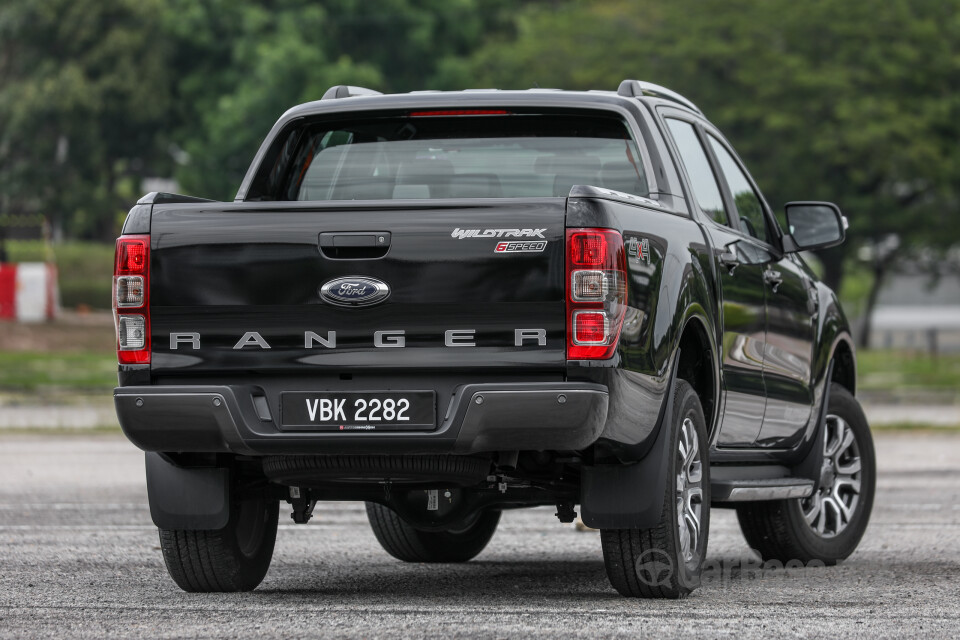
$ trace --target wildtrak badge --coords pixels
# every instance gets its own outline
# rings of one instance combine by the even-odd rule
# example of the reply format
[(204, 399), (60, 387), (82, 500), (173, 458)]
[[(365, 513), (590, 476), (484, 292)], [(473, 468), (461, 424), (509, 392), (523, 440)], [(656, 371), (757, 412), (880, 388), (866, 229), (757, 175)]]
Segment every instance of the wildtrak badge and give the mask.
[(543, 232), (547, 231), (547, 228), (531, 229), (465, 229), (455, 228), (451, 234), (453, 238), (461, 239), (470, 238), (539, 238), (544, 239)]

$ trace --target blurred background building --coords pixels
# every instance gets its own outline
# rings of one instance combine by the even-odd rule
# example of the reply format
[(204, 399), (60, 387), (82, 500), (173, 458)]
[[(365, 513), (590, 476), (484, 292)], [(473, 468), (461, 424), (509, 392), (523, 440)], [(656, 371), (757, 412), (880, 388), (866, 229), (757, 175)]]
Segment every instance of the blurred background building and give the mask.
[(870, 325), (869, 345), (874, 348), (921, 349), (933, 354), (960, 351), (960, 273), (950, 270), (932, 275), (912, 264), (902, 264), (898, 273), (890, 275), (880, 291)]

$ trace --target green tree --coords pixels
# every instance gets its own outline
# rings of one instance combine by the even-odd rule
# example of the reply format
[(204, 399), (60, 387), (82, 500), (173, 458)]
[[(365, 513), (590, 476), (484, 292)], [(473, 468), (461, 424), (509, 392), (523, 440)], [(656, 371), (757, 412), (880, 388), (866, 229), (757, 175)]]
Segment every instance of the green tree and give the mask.
[(69, 232), (83, 235), (107, 237), (113, 233), (115, 217), (136, 199), (140, 177), (170, 171), (166, 158), (151, 151), (164, 146), (164, 126), (169, 123), (170, 79), (163, 42), (151, 37), (161, 17), (161, 4), (155, 0), (119, 0), (105, 4), (97, 0), (7, 0), (0, 8), (0, 209), (17, 213), (42, 213), (65, 223)]
[(203, 2), (186, 0), (174, 4), (177, 9), (168, 13), (169, 26), (179, 45), (174, 67), (183, 70), (177, 94), (182, 124), (177, 134), (187, 155), (176, 173), (185, 191), (219, 199), (232, 198), (254, 153), (276, 119), (290, 106), (318, 98), (333, 84), (380, 84), (380, 72), (372, 65), (354, 62), (348, 56), (330, 52), (327, 37), (330, 27), (328, 15), (322, 7), (295, 1), (270, 3), (273, 6), (212, 0)]

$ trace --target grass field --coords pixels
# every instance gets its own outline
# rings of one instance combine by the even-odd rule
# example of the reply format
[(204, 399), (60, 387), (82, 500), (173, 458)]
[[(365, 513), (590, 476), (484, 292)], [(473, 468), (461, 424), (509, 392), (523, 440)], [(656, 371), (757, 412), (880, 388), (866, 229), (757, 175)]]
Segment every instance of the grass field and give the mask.
[(29, 351), (20, 352), (0, 351), (0, 389), (12, 391), (34, 391), (45, 388), (68, 389), (74, 391), (90, 391), (103, 390), (107, 392), (117, 384), (117, 366), (115, 356), (109, 353), (85, 352), (54, 353)]
[(934, 391), (954, 391), (960, 393), (960, 354), (942, 355), (935, 357), (923, 352), (869, 350), (857, 353), (859, 386), (861, 390)]

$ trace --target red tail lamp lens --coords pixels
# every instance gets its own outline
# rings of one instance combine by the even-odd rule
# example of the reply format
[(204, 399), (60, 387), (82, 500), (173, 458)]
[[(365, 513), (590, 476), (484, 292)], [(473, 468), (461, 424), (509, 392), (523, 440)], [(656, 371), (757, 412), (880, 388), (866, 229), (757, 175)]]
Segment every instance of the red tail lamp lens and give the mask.
[(574, 321), (575, 332), (574, 341), (578, 344), (587, 344), (604, 345), (608, 338), (608, 323), (606, 314), (602, 312), (579, 311), (581, 312), (575, 312)]
[(140, 239), (131, 239), (120, 237), (117, 242), (116, 261), (116, 275), (137, 274), (142, 274), (146, 268), (147, 252), (147, 244), (148, 240)]
[(570, 257), (572, 265), (578, 267), (598, 267), (603, 265), (607, 256), (607, 238), (604, 234), (591, 232), (579, 232), (571, 234), (570, 241)]

